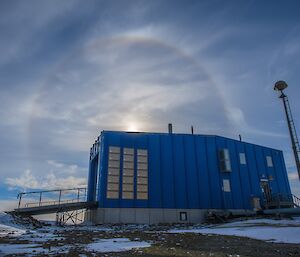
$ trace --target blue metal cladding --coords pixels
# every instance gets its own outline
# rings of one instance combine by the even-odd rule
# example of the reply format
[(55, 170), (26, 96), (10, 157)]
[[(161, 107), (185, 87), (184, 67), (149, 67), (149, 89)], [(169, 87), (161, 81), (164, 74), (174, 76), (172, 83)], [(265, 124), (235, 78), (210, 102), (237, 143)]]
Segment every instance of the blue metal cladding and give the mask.
[(88, 184), (87, 201), (95, 201), (96, 199), (96, 193), (97, 187), (96, 189), (97, 183), (98, 163), (98, 155), (96, 155), (91, 161), (90, 159), (89, 168)]
[[(249, 172), (249, 165), (246, 165), (240, 164), (239, 159), (239, 154), (245, 154), (246, 152), (246, 148), (244, 143), (240, 142), (236, 142), (235, 145), (236, 154), (236, 158), (238, 158), (234, 161), (237, 162), (237, 171), (240, 181), (241, 193), (243, 205), (245, 209), (249, 209), (251, 208), (250, 199), (251, 193), (252, 195), (251, 188)], [(247, 158), (246, 161), (247, 163)]]
[[(93, 188), (98, 183), (98, 192), (99, 207), (114, 208), (163, 208), (186, 209), (251, 209), (251, 197), (257, 197), (264, 199), (260, 184), (261, 179), (268, 180), (272, 193), (282, 193), (287, 194), (291, 193), (284, 162), (283, 155), (281, 151), (218, 136), (156, 133), (136, 133), (104, 131), (101, 134), (101, 145), (99, 153), (99, 162), (91, 161), (90, 165), (89, 186), (89, 199), (93, 199), (91, 187)], [(107, 199), (106, 194), (107, 190), (108, 152), (109, 146), (115, 146), (120, 147), (120, 186), (118, 199)], [(122, 172), (123, 148), (135, 148), (134, 167), (134, 200), (122, 199)], [(148, 149), (148, 200), (137, 200), (137, 149)], [(221, 172), (218, 152), (223, 149), (228, 149), (230, 158), (231, 172)], [(273, 167), (268, 167), (266, 156), (272, 156)], [(224, 190), (224, 180), (229, 181), (230, 190)], [(240, 162), (240, 153), (245, 155), (246, 164)], [(98, 182), (95, 176), (94, 171), (98, 171)], [(95, 162), (98, 167), (94, 168)]]

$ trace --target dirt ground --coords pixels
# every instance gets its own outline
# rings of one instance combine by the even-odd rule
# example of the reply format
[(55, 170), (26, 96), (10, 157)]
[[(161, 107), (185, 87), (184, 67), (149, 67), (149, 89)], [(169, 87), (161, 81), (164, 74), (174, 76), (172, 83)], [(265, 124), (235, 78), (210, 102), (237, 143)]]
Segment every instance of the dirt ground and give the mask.
[[(43, 248), (48, 249), (68, 245), (70, 246), (66, 252), (52, 253), (51, 256), (144, 256), (189, 256), (244, 257), (273, 256), (277, 257), (300, 256), (300, 244), (284, 244), (272, 243), (251, 239), (231, 236), (211, 235), (205, 235), (190, 233), (176, 234), (166, 233), (167, 228), (140, 228), (126, 229), (115, 227), (111, 230), (105, 231), (94, 229), (83, 229), (74, 227), (74, 229), (53, 229), (50, 231), (59, 238), (56, 240), (41, 243)], [(132, 250), (124, 252), (103, 253), (99, 253), (88, 252), (84, 246), (98, 239), (119, 238), (121, 237), (128, 238), (134, 241), (146, 241), (151, 243), (151, 247)], [(0, 239), (0, 244), (17, 244), (25, 244), (30, 242), (19, 238), (12, 238), (6, 237)], [(49, 254), (39, 254), (33, 256), (49, 256)], [(27, 256), (20, 254), (18, 255), (5, 255), (8, 256)], [(47, 233), (47, 228), (41, 233)]]

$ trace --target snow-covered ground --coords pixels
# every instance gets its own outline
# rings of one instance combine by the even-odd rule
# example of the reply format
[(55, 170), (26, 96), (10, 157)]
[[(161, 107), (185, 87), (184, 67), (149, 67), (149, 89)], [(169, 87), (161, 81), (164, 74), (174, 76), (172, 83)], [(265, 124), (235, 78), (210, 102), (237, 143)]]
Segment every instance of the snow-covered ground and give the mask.
[[(175, 225), (171, 227), (163, 226), (157, 226), (153, 228), (145, 225), (104, 226), (81, 226), (77, 227), (71, 226), (64, 227), (48, 226), (38, 228), (24, 224), (20, 224), (18, 220), (14, 220), (11, 216), (0, 212), (0, 241), (2, 237), (2, 243), (0, 243), (0, 256), (4, 256), (7, 254), (18, 254), (22, 253), (28, 256), (33, 256), (41, 254), (50, 255), (59, 255), (75, 250), (79, 253), (90, 253), (95, 254), (99, 253), (128, 251), (134, 249), (145, 248), (157, 243), (151, 239), (144, 241), (138, 238), (127, 238), (129, 232), (149, 234), (153, 233), (163, 235), (176, 233), (189, 233), (229, 235), (247, 237), (277, 243), (291, 243), (300, 244), (300, 217), (292, 220), (288, 219), (277, 220), (269, 219), (255, 219), (239, 221), (217, 225), (202, 225), (186, 227), (182, 225)], [(72, 240), (77, 236), (83, 238), (88, 235), (89, 240)], [(159, 235), (159, 240), (164, 240)]]
[(14, 227), (1, 224), (0, 225), (0, 238), (6, 236), (19, 236), (25, 233), (26, 231), (27, 230), (16, 228)]
[(296, 244), (300, 243), (300, 218), (298, 217), (292, 220), (288, 220), (284, 219), (280, 220), (266, 219), (259, 219), (240, 221), (228, 223), (206, 227), (193, 227), (186, 229), (174, 229), (167, 231), (170, 233), (192, 233), (209, 234), (228, 235), (244, 237), (267, 241), (277, 243), (292, 243)]
[[(149, 247), (152, 245), (148, 242), (140, 241), (132, 241), (127, 238), (112, 238), (110, 239), (101, 239), (92, 243), (86, 245), (84, 249), (88, 252), (102, 253), (111, 252), (115, 252), (128, 251), (133, 249)], [(36, 243), (24, 244), (0, 244), (0, 256), (11, 254), (26, 254), (32, 256), (41, 254), (45, 254), (49, 255), (53, 254), (57, 255), (58, 254), (62, 254), (68, 252), (74, 245), (67, 245), (56, 247), (43, 248), (39, 243), (44, 241), (42, 240), (40, 241), (36, 241)], [(84, 245), (81, 246), (84, 247)]]
[[(41, 254), (49, 255), (56, 254), (62, 254), (67, 252), (74, 247), (74, 245), (63, 242), (65, 238), (59, 235), (61, 231), (75, 231), (73, 226), (61, 228), (50, 226), (42, 228), (30, 229), (24, 225), (17, 224), (11, 216), (5, 213), (0, 213), (0, 237), (13, 238), (12, 242), (6, 243), (0, 243), (0, 256), (4, 256), (8, 254), (25, 254), (28, 256), (33, 256)], [(132, 241), (127, 238), (112, 238), (108, 239), (96, 239), (95, 241), (88, 244), (78, 243), (75, 247), (83, 248), (88, 252), (93, 252), (97, 253), (129, 251), (133, 249), (140, 248), (151, 247), (150, 243), (143, 241)], [(103, 226), (83, 226), (81, 227), (76, 227), (77, 231), (97, 232), (101, 231), (106, 232), (113, 231), (113, 229)], [(57, 242), (62, 241), (63, 243), (56, 246), (47, 248), (43, 247), (43, 244), (51, 245), (53, 241)]]
[(102, 239), (87, 245), (86, 248), (88, 251), (99, 252), (117, 252), (126, 251), (137, 248), (143, 248), (152, 246), (149, 243), (141, 241), (132, 241), (127, 238), (114, 238), (110, 239)]
[(3, 212), (0, 212), (0, 237), (3, 237), (8, 235), (11, 236), (19, 236), (25, 233), (26, 231), (27, 230), (23, 227), (15, 223), (12, 217)]

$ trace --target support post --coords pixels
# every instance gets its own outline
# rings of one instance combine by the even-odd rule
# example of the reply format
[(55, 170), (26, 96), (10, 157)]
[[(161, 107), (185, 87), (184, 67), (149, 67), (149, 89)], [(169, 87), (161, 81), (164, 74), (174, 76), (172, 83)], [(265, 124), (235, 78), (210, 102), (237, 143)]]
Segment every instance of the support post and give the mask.
[(40, 192), (39, 202), (39, 206), (41, 206), (42, 194), (42, 192)]
[[(292, 146), (293, 151), (297, 170), (299, 179), (300, 181), (300, 164), (299, 155), (297, 147), (297, 143), (298, 145), (299, 143), (297, 140), (296, 142), (297, 138), (296, 132), (294, 127), (293, 126), (293, 120), (291, 116), (290, 118), (291, 112), (289, 112), (290, 109), (287, 96), (282, 92), (281, 96), (280, 97), (283, 101), (286, 117), (291, 140)], [(294, 128), (294, 130), (292, 129)]]
[(61, 201), (61, 196), (62, 190), (59, 190), (59, 206)]
[(24, 194), (20, 193), (19, 196), (18, 209), (20, 208), (22, 196)]
[(169, 123), (168, 126), (168, 133), (171, 134), (172, 134), (172, 123)]

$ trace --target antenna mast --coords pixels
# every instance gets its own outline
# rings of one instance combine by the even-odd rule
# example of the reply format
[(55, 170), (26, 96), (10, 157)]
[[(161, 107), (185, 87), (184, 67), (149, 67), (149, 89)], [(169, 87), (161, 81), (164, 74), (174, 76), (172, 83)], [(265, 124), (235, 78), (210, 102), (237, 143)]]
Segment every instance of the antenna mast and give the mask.
[(292, 146), (293, 151), (297, 169), (299, 179), (300, 181), (300, 162), (299, 158), (300, 150), (299, 142), (294, 122), (289, 102), (288, 97), (284, 94), (283, 90), (287, 88), (288, 86), (286, 82), (284, 81), (278, 81), (275, 83), (274, 90), (276, 91), (280, 91), (280, 93), (281, 93), (279, 97), (283, 100), (284, 107), (288, 125)]

